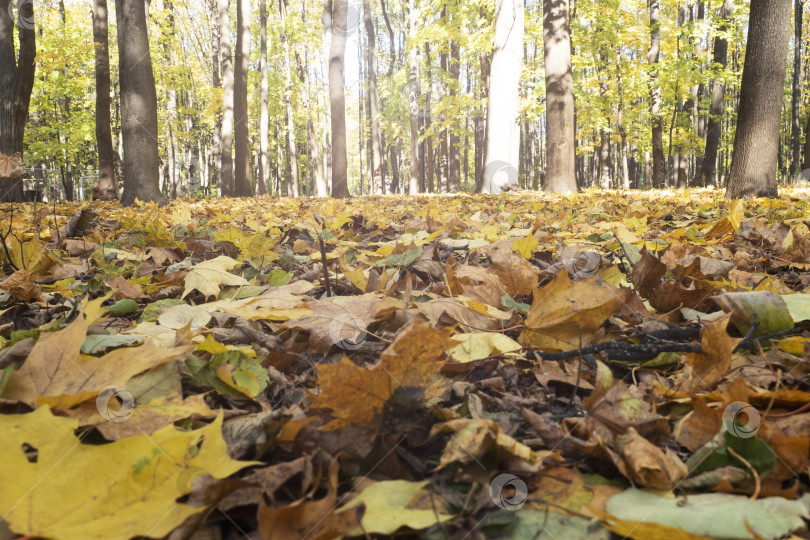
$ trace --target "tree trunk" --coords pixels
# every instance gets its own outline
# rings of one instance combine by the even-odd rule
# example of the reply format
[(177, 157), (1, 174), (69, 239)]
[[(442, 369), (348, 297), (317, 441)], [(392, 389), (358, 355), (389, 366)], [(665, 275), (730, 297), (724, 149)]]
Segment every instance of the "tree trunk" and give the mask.
[[(712, 81), (711, 90), (711, 100), (704, 158), (696, 177), (699, 186), (705, 186), (710, 184), (716, 185), (716, 172), (718, 152), (721, 139), (723, 112), (724, 114), (725, 84), (719, 76)], [(725, 70), (727, 64), (728, 42), (724, 36), (730, 24), (734, 9), (734, 0), (724, 0), (720, 13), (720, 21), (717, 28), (718, 34), (714, 40), (713, 51), (713, 59), (714, 69)]]
[(368, 55), (368, 94), (371, 128), (371, 142), (372, 147), (371, 162), (373, 166), (373, 175), (370, 181), (369, 192), (380, 194), (387, 175), (387, 168), (379, 118), (379, 100), (377, 84), (378, 58), (375, 33), (373, 25), (371, 9), (369, 0), (363, 0), (364, 20), (367, 35)]
[(241, 197), (253, 196), (250, 180), (250, 155), (248, 125), (248, 106), (247, 85), (250, 51), (250, 0), (237, 0), (237, 32), (234, 81), (235, 148), (234, 175), (234, 195)]
[(290, 168), (292, 185), (287, 188), (291, 196), (296, 197), (300, 195), (300, 181), (298, 157), (295, 136), (295, 128), (293, 110), (291, 101), (292, 93), (291, 60), (289, 40), (286, 28), (286, 6), (282, 0), (279, 0), (279, 8), (280, 22), (282, 27), (281, 38), (284, 45), (285, 73), (284, 106), (286, 112), (287, 142), (289, 154), (288, 159)]
[(168, 146), (167, 150), (168, 168), (168, 188), (166, 192), (169, 198), (176, 198), (180, 172), (178, 143), (175, 129), (178, 124), (177, 108), (178, 104), (176, 84), (172, 69), (175, 64), (174, 53), (172, 49), (172, 40), (175, 29), (174, 10), (172, 2), (164, 0), (164, 7), (168, 13), (166, 28), (169, 34), (163, 37), (163, 46), (168, 76), (165, 81), (166, 89), (166, 102)]
[[(221, 142), (222, 116), (217, 114), (210, 150), (209, 177), (206, 179), (213, 183), (211, 185), (221, 189)], [(212, 28), (211, 47), (212, 88), (216, 89), (221, 87), (220, 76), (219, 48), (220, 44), (219, 33), (219, 24), (214, 24)], [(212, 20), (218, 20), (218, 0), (209, 0), (209, 7)], [(216, 191), (211, 194), (216, 195)]]
[[(447, 193), (456, 193), (460, 191), (461, 185), (460, 150), (460, 138), (458, 134), (458, 126), (454, 125), (449, 131), (448, 173), (448, 178)], [(450, 45), (450, 62), (449, 69), (452, 81), (450, 86), (449, 95), (451, 100), (454, 100), (456, 93), (456, 88), (459, 84), (460, 72), (460, 52), (458, 42), (454, 39)]]
[(234, 108), (234, 76), (231, 46), (229, 10), (229, 0), (218, 0), (219, 24), (219, 33), (220, 41), (219, 45), (223, 91), (222, 95), (223, 107), (221, 137), (221, 196), (234, 196), (233, 152)]
[(344, 62), (347, 28), (347, 0), (333, 0), (332, 11), (332, 34), (330, 51), (329, 74), (329, 84), (331, 115), (332, 149), (332, 196), (338, 198), (345, 198), (350, 196), (347, 181), (347, 153), (344, 84)]
[(518, 188), (519, 132), (519, 84), (523, 53), (524, 9), (522, 0), (495, 0), (495, 31), (493, 55), (490, 71), (490, 79), (487, 112), (487, 142), (485, 158), (484, 181), (481, 192), (494, 194)]
[(98, 183), (98, 199), (103, 200), (113, 200), (118, 198), (115, 181), (114, 172), (113, 144), (111, 130), (110, 70), (109, 65), (108, 20), (107, 0), (92, 0), (93, 37), (94, 41), (95, 62), (96, 102), (96, 117), (95, 128), (98, 153), (99, 178)]
[(547, 98), (546, 103), (546, 129), (547, 167), (544, 191), (549, 192), (569, 193), (577, 191), (575, 152), (575, 127), (573, 85), (571, 61), (571, 42), (569, 0), (544, 0), (543, 8), (544, 52), (545, 57)]
[(794, 59), (793, 66), (792, 99), (791, 150), (791, 176), (795, 177), (802, 171), (801, 160), (801, 121), (800, 117), (801, 103), (801, 77), (802, 55), (803, 13), (803, 0), (795, 0), (794, 7)]
[(777, 197), (777, 164), (780, 136), (781, 108), (786, 71), (786, 65), (790, 27), (789, 23), (791, 0), (752, 0), (744, 65), (741, 85), (737, 127), (726, 196), (734, 199), (749, 196)]
[(652, 127), (651, 131), (652, 137), (653, 169), (652, 187), (663, 187), (666, 174), (666, 166), (663, 147), (663, 121), (661, 111), (662, 96), (658, 73), (658, 64), (660, 52), (660, 17), (659, 0), (649, 0), (649, 7), (651, 46), (647, 57), (648, 63), (651, 67), (650, 84)]
[(261, 78), (260, 87), (260, 130), (258, 176), (257, 181), (257, 195), (264, 195), (268, 193), (268, 153), (269, 143), (268, 136), (269, 124), (268, 91), (269, 87), (267, 65), (268, 60), (267, 49), (267, 15), (266, 0), (260, 0), (259, 8), (260, 12), (260, 74)]
[[(28, 118), (29, 103), (34, 82), (36, 47), (33, 2), (19, 2), (16, 20), (20, 47), (16, 59), (14, 32), (15, 21), (12, 17), (11, 0), (0, 0), (0, 152), (10, 157), (17, 153), (23, 154), (24, 132)], [(2, 179), (3, 184), (0, 188), (0, 202), (18, 202), (23, 200), (22, 181)]]
[(314, 180), (316, 195), (325, 197), (328, 193), (319, 146), (312, 116), (310, 112), (310, 105), (311, 101), (308, 63), (305, 49), (304, 54), (304, 62), (302, 66), (299, 58), (298, 63), (299, 77), (305, 87), (303, 98), (303, 106), (307, 113), (307, 126), (308, 148), (311, 172)]
[(426, 93), (426, 97), (424, 121), (424, 131), (429, 134), (426, 138), (425, 143), (425, 165), (426, 187), (427, 192), (432, 193), (436, 192), (434, 185), (435, 169), (434, 157), (433, 138), (430, 134), (431, 124), (432, 123), (431, 114), (432, 81), (431, 72), (431, 65), (430, 44), (426, 41), (424, 44), (428, 82), (428, 89)]
[(414, 194), (419, 192), (419, 121), (418, 117), (419, 109), (418, 99), (419, 91), (418, 68), (418, 51), (415, 43), (419, 13), (416, 6), (416, 0), (409, 0), (409, 39), (414, 40), (409, 55), (409, 97), (411, 152), (411, 163), (409, 193)]
[(163, 202), (158, 183), (159, 169), (157, 111), (157, 97), (148, 41), (145, 5), (143, 0), (119, 0), (116, 6), (119, 58), (119, 76), (121, 88), (121, 115), (124, 158), (124, 189), (121, 200), (123, 205), (132, 205), (136, 200)]
[(611, 189), (611, 155), (610, 134), (604, 129), (600, 129), (600, 148), (599, 152), (600, 182), (601, 189)]

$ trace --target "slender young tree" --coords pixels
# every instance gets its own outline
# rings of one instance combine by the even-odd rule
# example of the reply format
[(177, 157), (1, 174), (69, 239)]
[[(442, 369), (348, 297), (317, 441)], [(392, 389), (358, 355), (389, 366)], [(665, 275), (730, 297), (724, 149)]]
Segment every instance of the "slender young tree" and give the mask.
[[(16, 21), (12, 17), (11, 0), (0, 0), (0, 152), (8, 156), (23, 152), (24, 133), (28, 119), (30, 99), (34, 83), (36, 48), (33, 2), (21, 2), (17, 4), (17, 14)], [(15, 202), (23, 200), (22, 185), (21, 180), (5, 180), (0, 187), (0, 201)], [(19, 50), (15, 59), (15, 40), (14, 33), (15, 21), (18, 29)]]
[(113, 146), (111, 128), (110, 71), (109, 60), (108, 19), (107, 0), (91, 0), (95, 62), (96, 104), (95, 133), (98, 150), (98, 165), (99, 169), (98, 190), (98, 198), (102, 200), (112, 200), (117, 199), (117, 192), (114, 174), (114, 167)]
[(414, 194), (419, 191), (419, 144), (418, 140), (419, 136), (418, 100), (419, 90), (418, 67), (418, 50), (415, 42), (419, 15), (415, 0), (409, 0), (409, 38), (413, 42), (409, 55), (409, 100), (410, 134), (411, 142), (410, 146), (411, 162), (409, 193)]
[[(726, 84), (722, 77), (716, 77), (711, 84), (711, 98), (704, 156), (696, 177), (698, 185), (704, 186), (716, 183), (715, 179), (718, 153), (721, 137), (723, 115), (724, 111), (725, 89)], [(725, 33), (730, 25), (734, 10), (734, 0), (724, 0), (719, 14), (720, 20), (717, 29), (718, 33), (714, 40), (712, 61), (716, 70), (725, 70), (727, 65), (728, 47), (728, 42), (725, 37)]]
[(792, 104), (791, 141), (791, 172), (793, 176), (798, 175), (801, 171), (801, 120), (800, 116), (801, 108), (801, 79), (802, 57), (803, 15), (804, 5), (803, 0), (795, 0), (794, 7), (794, 55), (792, 79)]
[(121, 127), (124, 153), (123, 160), (124, 188), (121, 200), (122, 204), (131, 205), (137, 200), (163, 202), (159, 187), (159, 172), (157, 98), (148, 40), (145, 0), (118, 0), (116, 7), (119, 59), (119, 76), (121, 92)]
[(332, 196), (338, 198), (345, 198), (350, 196), (347, 180), (347, 153), (344, 84), (344, 61), (347, 30), (347, 13), (348, 9), (347, 0), (332, 0), (332, 31), (329, 67), (329, 87), (331, 111), (332, 151)]
[(781, 110), (790, 32), (789, 20), (792, 0), (752, 0), (744, 65), (741, 84), (737, 128), (726, 196), (730, 198), (739, 198), (748, 196), (777, 197), (777, 166), (780, 138)]
[(232, 196), (234, 192), (233, 153), (234, 107), (234, 76), (231, 43), (229, 8), (229, 0), (218, 0), (219, 44), (219, 50), (221, 66), (223, 112), (222, 113), (221, 144), (220, 152), (221, 156), (221, 196)]
[[(520, 99), (519, 92), (519, 85), (523, 54), (524, 13), (523, 0), (495, 0), (495, 31), (493, 55), (490, 70), (488, 103), (487, 110), (487, 140), (485, 160), (484, 181), (481, 192), (495, 194), (518, 187), (519, 144), (520, 140), (518, 119)], [(549, 68), (555, 67), (547, 63), (547, 79)], [(570, 78), (570, 49), (569, 51), (569, 74)]]
[(647, 59), (650, 66), (650, 77), (649, 81), (652, 124), (651, 132), (652, 138), (653, 168), (653, 175), (652, 182), (654, 187), (662, 187), (666, 176), (666, 166), (663, 145), (663, 121), (661, 112), (662, 96), (659, 80), (658, 66), (660, 53), (660, 0), (649, 0), (650, 36), (650, 48), (648, 52)]
[(260, 73), (261, 78), (260, 87), (260, 135), (259, 158), (257, 185), (257, 195), (263, 195), (268, 193), (267, 185), (268, 177), (268, 154), (269, 142), (268, 138), (269, 122), (268, 92), (269, 86), (267, 64), (268, 60), (267, 53), (267, 13), (266, 0), (260, 0), (260, 4), (259, 8), (260, 12)]
[(250, 152), (248, 134), (248, 103), (247, 88), (248, 66), (250, 54), (250, 0), (237, 0), (237, 31), (234, 79), (235, 152), (234, 171), (234, 195), (244, 197), (253, 195), (250, 181)]
[(380, 124), (379, 98), (377, 85), (378, 57), (376, 39), (373, 24), (370, 2), (369, 0), (363, 0), (364, 23), (367, 35), (367, 42), (368, 52), (367, 56), (368, 64), (368, 90), (369, 112), (371, 127), (371, 143), (372, 151), (370, 155), (372, 166), (372, 176), (369, 187), (369, 193), (382, 193), (382, 187), (386, 179), (387, 168)]
[[(566, 193), (577, 191), (575, 155), (575, 125), (573, 83), (571, 59), (570, 9), (568, 0), (544, 0), (543, 9), (543, 30), (544, 54), (546, 69), (546, 140), (547, 166), (544, 191)], [(490, 80), (496, 79), (494, 72)]]

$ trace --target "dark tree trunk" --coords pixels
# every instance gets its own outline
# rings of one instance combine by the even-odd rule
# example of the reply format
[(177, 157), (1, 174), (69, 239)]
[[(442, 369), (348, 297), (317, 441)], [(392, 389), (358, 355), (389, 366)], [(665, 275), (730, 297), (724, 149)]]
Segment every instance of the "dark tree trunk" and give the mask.
[(791, 0), (752, 0), (745, 58), (741, 86), (737, 128), (726, 196), (730, 198), (739, 198), (747, 196), (777, 197), (777, 165), (780, 137), (781, 107), (785, 79), (790, 27), (789, 23)]
[[(409, 188), (409, 194), (416, 194), (419, 190), (419, 164), (420, 160), (418, 139), (419, 135), (418, 102), (419, 91), (418, 68), (418, 52), (415, 43), (410, 51), (409, 60), (409, 100), (411, 149), (411, 168)], [(409, 0), (409, 33), (410, 39), (416, 39), (418, 13), (415, 0)]]
[(376, 39), (373, 25), (371, 8), (369, 0), (363, 0), (364, 22), (366, 30), (368, 43), (368, 88), (369, 114), (371, 126), (371, 143), (372, 151), (369, 156), (372, 166), (372, 177), (370, 181), (369, 192), (380, 194), (387, 175), (387, 168), (379, 117), (379, 101), (377, 83), (378, 64)]
[(257, 183), (256, 187), (258, 196), (268, 194), (268, 159), (269, 141), (268, 137), (269, 123), (269, 109), (268, 98), (269, 82), (267, 65), (268, 61), (267, 46), (267, 13), (266, 0), (260, 0), (259, 6), (260, 30), (260, 90), (259, 94), (260, 104), (260, 140)]
[(250, 0), (237, 0), (237, 32), (234, 77), (234, 101), (235, 135), (234, 186), (234, 195), (244, 197), (253, 195), (250, 180), (250, 152), (248, 134), (248, 103), (247, 88), (248, 66), (250, 51)]
[(159, 166), (156, 88), (150, 56), (145, 5), (144, 0), (119, 0), (116, 6), (119, 56), (119, 74), (121, 89), (121, 115), (124, 158), (124, 188), (121, 201), (125, 205), (132, 205), (136, 200), (163, 202), (159, 187)]
[[(0, 0), (0, 152), (8, 156), (24, 152), (24, 131), (27, 123), (29, 104), (34, 82), (36, 47), (33, 2), (19, 2), (16, 21), (11, 16), (12, 12), (10, 8), (12, 0)], [(0, 187), (0, 201), (9, 202), (23, 201), (22, 181), (1, 179), (3, 183)], [(20, 48), (15, 59), (15, 46), (14, 31), (15, 21), (17, 23)]]
[(543, 7), (544, 52), (545, 56), (547, 97), (546, 114), (547, 167), (544, 191), (565, 193), (577, 191), (575, 163), (575, 125), (573, 84), (571, 60), (571, 37), (568, 0), (544, 0)]
[[(430, 193), (435, 193), (434, 181), (435, 171), (433, 138), (430, 134), (425, 141), (425, 160), (426, 190)], [(431, 64), (430, 45), (426, 40), (424, 47), (428, 77), (428, 88), (426, 92), (426, 96), (424, 126), (424, 131), (428, 133), (430, 132), (432, 122), (431, 115), (432, 82), (431, 73)]]
[[(724, 110), (725, 84), (722, 79), (718, 78), (711, 83), (711, 100), (704, 158), (696, 177), (698, 185), (703, 186), (716, 183), (715, 179), (718, 153), (721, 139), (722, 127), (722, 119)], [(720, 22), (718, 26), (718, 36), (714, 39), (713, 54), (713, 62), (716, 69), (724, 70), (727, 64), (728, 42), (723, 35), (727, 30), (730, 24), (734, 9), (734, 0), (724, 0), (720, 13)]]
[(332, 196), (338, 198), (345, 198), (350, 196), (347, 181), (347, 151), (344, 86), (344, 60), (347, 30), (347, 0), (333, 0), (332, 11), (332, 32), (329, 68), (329, 85), (331, 112), (332, 151)]
[(114, 170), (113, 146), (111, 130), (110, 68), (109, 62), (108, 23), (108, 13), (106, 0), (93, 0), (93, 33), (95, 57), (96, 105), (96, 118), (95, 127), (98, 152), (99, 177), (98, 184), (98, 198), (102, 200), (112, 200), (117, 198)]

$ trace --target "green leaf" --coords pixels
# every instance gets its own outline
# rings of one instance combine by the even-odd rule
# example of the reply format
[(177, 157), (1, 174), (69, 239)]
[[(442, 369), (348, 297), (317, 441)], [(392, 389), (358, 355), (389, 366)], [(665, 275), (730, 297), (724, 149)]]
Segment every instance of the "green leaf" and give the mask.
[(110, 306), (105, 309), (106, 312), (115, 315), (124, 315), (136, 312), (138, 309), (138, 303), (131, 299), (123, 299)]

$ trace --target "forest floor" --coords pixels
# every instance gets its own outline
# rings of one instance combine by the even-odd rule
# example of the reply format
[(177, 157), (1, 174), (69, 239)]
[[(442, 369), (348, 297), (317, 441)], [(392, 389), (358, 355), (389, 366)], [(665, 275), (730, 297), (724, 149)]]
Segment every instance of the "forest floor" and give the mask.
[(198, 538), (324, 539), (345, 536), (444, 538), (777, 538), (792, 534), (807, 537), (810, 508), (810, 191), (784, 189), (778, 200), (725, 201), (722, 191), (588, 192), (568, 197), (523, 193), (495, 196), (362, 197), (349, 200), (272, 198), (177, 201), (163, 208), (150, 204), (126, 208), (110, 202), (0, 206), (4, 278), (0, 284), (0, 539), (21, 536), (59, 539)]

